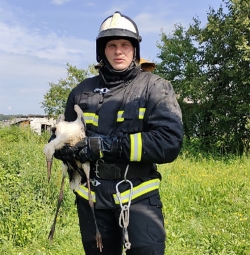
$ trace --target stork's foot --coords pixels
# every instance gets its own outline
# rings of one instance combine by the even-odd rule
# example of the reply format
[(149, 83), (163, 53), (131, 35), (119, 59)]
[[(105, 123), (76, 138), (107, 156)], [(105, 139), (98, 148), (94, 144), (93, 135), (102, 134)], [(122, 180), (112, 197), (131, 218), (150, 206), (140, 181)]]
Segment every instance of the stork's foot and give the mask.
[(96, 235), (97, 249), (98, 247), (101, 253), (102, 251), (103, 246), (102, 242), (102, 238), (100, 233), (99, 230), (96, 234)]
[(52, 241), (54, 236), (55, 228), (55, 224), (53, 224), (49, 233), (48, 238), (51, 243)]

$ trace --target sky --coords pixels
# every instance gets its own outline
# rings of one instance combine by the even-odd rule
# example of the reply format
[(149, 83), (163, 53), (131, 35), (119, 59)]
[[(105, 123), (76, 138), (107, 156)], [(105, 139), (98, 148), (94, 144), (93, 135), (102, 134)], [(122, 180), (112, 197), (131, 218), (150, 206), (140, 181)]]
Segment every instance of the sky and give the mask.
[(207, 20), (207, 13), (211, 7), (217, 10), (222, 2), (222, 0), (132, 0), (121, 1), (113, 0), (0, 0), (0, 114), (10, 115), (19, 114), (27, 115), (32, 114), (41, 115), (45, 114), (41, 104), (45, 94), (49, 89), (49, 83), (57, 83), (59, 79), (67, 78), (67, 63), (81, 69), (87, 69), (89, 64), (96, 63), (95, 42), (101, 22), (117, 10), (133, 19), (136, 23), (142, 37), (141, 48), (141, 57), (156, 62), (159, 51), (156, 45), (160, 40), (161, 31), (168, 34), (174, 31), (174, 24), (182, 24), (183, 28), (188, 28), (194, 17), (198, 17), (203, 27)]

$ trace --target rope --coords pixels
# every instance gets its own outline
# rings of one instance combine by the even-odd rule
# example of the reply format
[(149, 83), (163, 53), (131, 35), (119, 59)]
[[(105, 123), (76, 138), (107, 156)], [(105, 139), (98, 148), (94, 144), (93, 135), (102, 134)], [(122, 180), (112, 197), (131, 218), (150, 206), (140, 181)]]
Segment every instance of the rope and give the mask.
[(127, 229), (129, 224), (129, 207), (126, 205), (124, 205), (121, 209), (121, 211), (119, 219), (119, 225), (122, 229), (123, 227), (124, 243), (124, 252), (126, 252), (126, 250), (131, 248), (131, 243), (129, 242), (129, 238)]
[[(128, 171), (129, 165), (127, 165), (126, 170), (124, 176), (124, 180), (121, 181), (117, 183), (116, 188), (116, 194), (119, 200), (121, 210), (119, 218), (119, 226), (123, 229), (124, 247), (124, 255), (126, 251), (131, 248), (131, 244), (129, 241), (129, 237), (127, 227), (128, 229), (129, 221), (129, 210), (131, 203), (133, 192), (133, 186), (132, 182), (126, 179), (126, 176)], [(129, 183), (130, 185), (130, 192), (129, 197), (128, 204), (124, 205), (122, 203), (122, 199), (119, 190), (119, 186), (124, 182)]]

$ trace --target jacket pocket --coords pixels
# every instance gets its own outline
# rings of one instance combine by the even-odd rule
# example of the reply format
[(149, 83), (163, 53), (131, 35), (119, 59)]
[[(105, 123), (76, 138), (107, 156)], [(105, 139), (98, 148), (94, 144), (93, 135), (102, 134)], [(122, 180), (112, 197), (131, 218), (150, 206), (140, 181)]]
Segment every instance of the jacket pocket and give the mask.
[(143, 129), (143, 118), (141, 117), (140, 110), (139, 103), (138, 101), (130, 101), (125, 107), (124, 111), (122, 115), (123, 120), (122, 124), (122, 128), (121, 131), (125, 133), (132, 133), (141, 132)]
[(147, 228), (147, 232), (151, 239), (158, 242), (164, 242), (166, 238), (166, 234), (164, 226), (164, 220), (162, 210), (162, 203), (160, 199), (159, 194), (158, 194), (149, 198), (149, 206), (148, 204), (150, 214), (151, 216), (148, 222)]

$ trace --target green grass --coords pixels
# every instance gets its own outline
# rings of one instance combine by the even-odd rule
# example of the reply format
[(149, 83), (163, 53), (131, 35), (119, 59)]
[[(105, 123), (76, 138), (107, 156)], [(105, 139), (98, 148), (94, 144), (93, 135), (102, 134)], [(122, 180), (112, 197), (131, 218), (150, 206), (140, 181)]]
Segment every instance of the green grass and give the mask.
[[(250, 158), (230, 158), (223, 160), (206, 159), (199, 154), (194, 160), (186, 151), (173, 163), (159, 166), (159, 170), (163, 176), (160, 190), (163, 203), (163, 210), (165, 218), (165, 223), (168, 239), (166, 243), (166, 255), (193, 255), (208, 254), (229, 255), (233, 254), (242, 255), (250, 255)], [(59, 161), (54, 161), (51, 184), (47, 184), (46, 163), (43, 153), (43, 147), (47, 140), (46, 136), (39, 137), (29, 131), (12, 128), (13, 129), (0, 129), (0, 217), (1, 221), (0, 228), (0, 254), (17, 255), (75, 255), (84, 254), (82, 247), (78, 224), (78, 219), (74, 202), (74, 195), (70, 190), (67, 182), (65, 190), (65, 196), (58, 219), (53, 243), (48, 242), (47, 237), (53, 220), (61, 178), (61, 167)]]
[(236, 159), (226, 162), (201, 159), (197, 161), (193, 161), (189, 159), (178, 158), (174, 163), (162, 166), (161, 171), (163, 178), (161, 189), (162, 200), (164, 204), (164, 208), (166, 228), (168, 238), (166, 254), (222, 254), (228, 255), (233, 254), (246, 255), (250, 255), (250, 185), (250, 160), (246, 158), (242, 159)]

